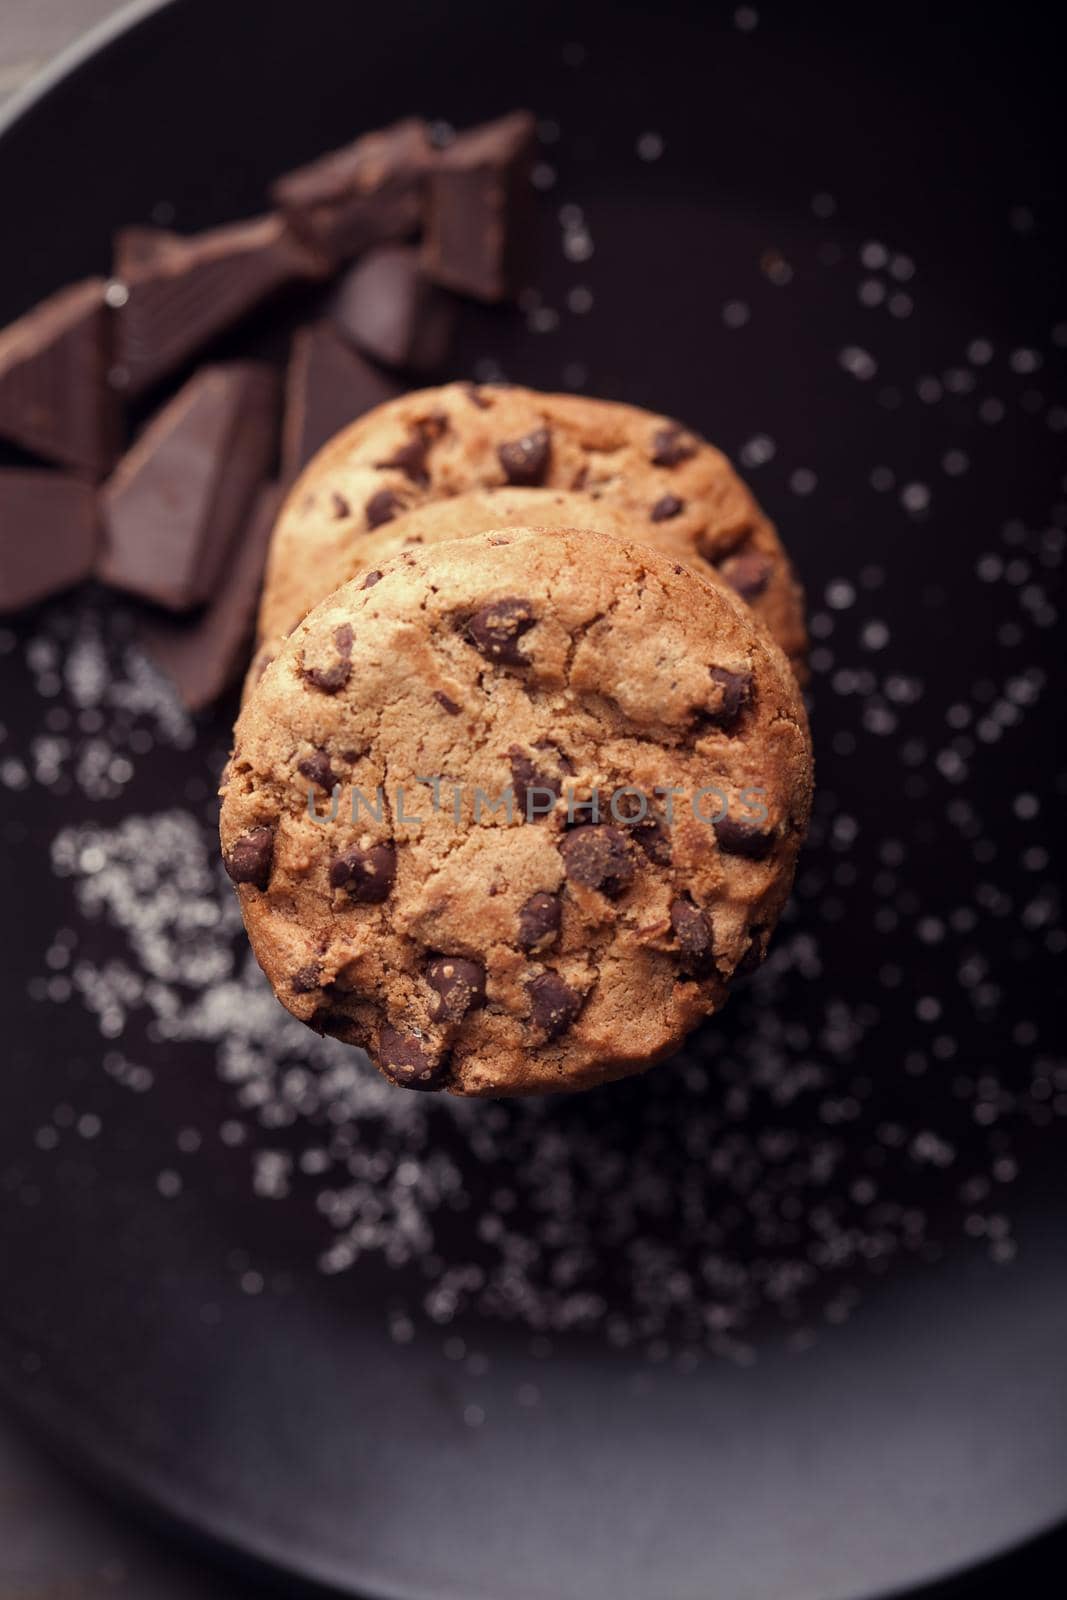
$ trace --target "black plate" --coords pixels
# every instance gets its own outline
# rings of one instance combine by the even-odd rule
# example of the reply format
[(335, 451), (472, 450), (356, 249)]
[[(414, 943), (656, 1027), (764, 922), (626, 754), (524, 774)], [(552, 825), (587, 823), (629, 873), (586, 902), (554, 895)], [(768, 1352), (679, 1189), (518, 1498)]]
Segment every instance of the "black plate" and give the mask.
[[(1065, 787), (1054, 734), (1064, 691), (1056, 619), (1064, 529), (1062, 225), (1052, 38), (1016, 8), (1012, 33), (826, 10), (800, 23), (730, 7), (256, 4), (204, 2), (154, 13), (76, 64), (0, 138), (0, 316), (105, 263), (113, 225), (153, 217), (190, 228), (254, 211), (275, 171), (411, 109), (462, 124), (525, 101), (546, 120), (539, 298), (520, 312), (466, 311), (455, 371), (584, 388), (682, 415), (739, 457), (795, 552), (813, 602), (819, 806), (793, 907), (767, 967), (675, 1065), (575, 1102), (467, 1107), (388, 1091), (356, 1056), (289, 1025), (247, 963), (212, 845), (213, 787), (233, 707), (187, 726), (129, 647), (123, 615), (104, 595), (63, 600), (1, 632), (5, 1058), (0, 1084), (0, 1372), (14, 1401), (95, 1473), (208, 1536), (286, 1570), (377, 1597), (851, 1600), (924, 1581), (1004, 1549), (1067, 1512), (1066, 1081), (1057, 986), (1064, 946), (1054, 861)], [(274, 348), (278, 324), (267, 318), (233, 346)]]

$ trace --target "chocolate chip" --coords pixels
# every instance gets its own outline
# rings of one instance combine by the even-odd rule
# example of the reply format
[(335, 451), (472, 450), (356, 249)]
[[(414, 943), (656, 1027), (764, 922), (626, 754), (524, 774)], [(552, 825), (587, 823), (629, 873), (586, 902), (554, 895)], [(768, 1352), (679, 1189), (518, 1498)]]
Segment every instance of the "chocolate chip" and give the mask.
[(508, 597), (488, 604), (475, 613), (467, 622), (467, 634), (472, 644), (489, 660), (502, 664), (517, 666), (529, 666), (529, 659), (518, 650), (517, 643), (519, 638), (535, 625), (536, 618), (530, 601), (522, 598)]
[(472, 382), (467, 382), (462, 386), (465, 397), (477, 408), (483, 410), (489, 409), (492, 403), (477, 385)]
[(549, 810), (545, 790), (558, 799), (561, 787), (559, 780), (543, 773), (518, 746), (512, 746), (507, 753), (512, 777), (512, 787), (519, 810), (530, 820), (539, 815), (547, 815)]
[(520, 907), (518, 942), (520, 947), (528, 952), (543, 948), (555, 941), (560, 929), (562, 908), (558, 896), (547, 892), (536, 892)]
[(733, 818), (728, 815), (713, 824), (720, 849), (726, 853), (756, 860), (764, 858), (774, 845), (775, 837), (773, 830), (766, 831), (752, 822)]
[(516, 486), (532, 487), (544, 484), (550, 461), (551, 443), (549, 431), (545, 428), (539, 428), (514, 441), (504, 443), (498, 447), (498, 457), (508, 483)]
[(685, 507), (685, 501), (668, 493), (655, 502), (650, 511), (650, 518), (652, 522), (656, 523), (671, 519), (681, 514)]
[(292, 974), (291, 983), (291, 991), (296, 994), (304, 994), (312, 992), (320, 987), (321, 972), (318, 963), (313, 963), (300, 968)]
[(754, 552), (743, 552), (722, 563), (719, 569), (724, 580), (744, 599), (750, 600), (765, 592), (773, 572), (773, 564), (767, 556)]
[(568, 833), (559, 845), (568, 878), (581, 885), (596, 889), (610, 897), (618, 896), (632, 883), (635, 870), (626, 835), (622, 829), (606, 824), (583, 824)]
[(340, 780), (337, 775), (333, 772), (327, 752), (318, 748), (312, 755), (298, 762), (298, 772), (329, 793)]
[(225, 869), (234, 884), (249, 884), (262, 891), (268, 887), (273, 862), (274, 832), (270, 827), (263, 826), (254, 829), (235, 841), (229, 852), (224, 857)]
[(454, 701), (443, 691), (439, 690), (434, 690), (434, 699), (439, 703), (446, 713), (452, 716), (458, 715), (461, 710), (461, 706)]
[(378, 844), (365, 849), (355, 846), (332, 860), (329, 875), (331, 887), (345, 889), (353, 901), (358, 903), (377, 904), (386, 900), (393, 886), (396, 869), (396, 848), (390, 844)]
[(436, 1088), (447, 1072), (447, 1056), (435, 1054), (428, 1045), (414, 1034), (401, 1032), (392, 1026), (382, 1026), (379, 1039), (379, 1063), (384, 1073), (398, 1085), (413, 1089), (427, 1090)]
[(554, 1039), (570, 1027), (581, 1009), (582, 997), (568, 986), (556, 971), (548, 969), (525, 985), (530, 998), (532, 1018), (535, 1025), (544, 1031), (548, 1040)]
[(343, 519), (351, 515), (351, 507), (346, 498), (334, 490), (330, 496), (331, 507), (335, 519)]
[(361, 588), (365, 590), (374, 586), (381, 581), (382, 573), (377, 570), (372, 570), (365, 575)]
[(338, 653), (338, 662), (328, 667), (309, 666), (303, 665), (300, 669), (305, 680), (324, 693), (334, 694), (340, 691), (347, 683), (351, 673), (351, 655), (353, 640), (353, 632), (350, 624), (343, 624), (334, 630), (333, 641)]
[(697, 448), (696, 442), (676, 423), (657, 430), (653, 437), (651, 459), (655, 466), (672, 467), (694, 456)]
[(368, 529), (372, 530), (392, 520), (405, 509), (404, 503), (399, 496), (389, 489), (382, 489), (369, 498), (364, 508)]
[(398, 448), (392, 457), (375, 464), (378, 469), (396, 469), (402, 471), (409, 480), (418, 486), (424, 488), (429, 486), (430, 478), (427, 462), (430, 448), (447, 428), (447, 418), (442, 414), (435, 414), (416, 423), (412, 429), (408, 440)]
[(464, 958), (441, 956), (431, 960), (426, 970), (427, 981), (436, 992), (437, 998), (433, 1020), (459, 1022), (469, 1010), (479, 1008), (485, 1004), (485, 970), (480, 964)]
[(712, 953), (712, 932), (705, 914), (688, 898), (679, 898), (672, 902), (670, 908), (670, 921), (684, 961), (693, 971), (708, 966)]
[(748, 702), (751, 694), (752, 680), (750, 672), (737, 673), (724, 668), (715, 667), (710, 669), (710, 676), (713, 682), (722, 688), (722, 696), (719, 708), (710, 715), (712, 721), (727, 726), (735, 721), (740, 711)]
[(658, 865), (670, 865), (672, 858), (672, 851), (669, 832), (663, 820), (653, 815), (648, 815), (643, 818), (628, 825), (630, 834), (649, 860)]

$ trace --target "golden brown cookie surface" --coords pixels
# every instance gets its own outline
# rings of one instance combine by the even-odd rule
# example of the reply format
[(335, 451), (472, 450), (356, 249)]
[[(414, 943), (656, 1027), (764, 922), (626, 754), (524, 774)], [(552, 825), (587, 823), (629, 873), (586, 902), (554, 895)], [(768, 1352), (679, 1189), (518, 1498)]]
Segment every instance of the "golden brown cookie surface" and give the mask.
[(245, 703), (223, 793), (222, 844), (255, 952), (285, 1006), (313, 1026), (365, 1047), (395, 1082), (477, 1096), (583, 1088), (637, 1070), (670, 1052), (698, 1020), (723, 1004), (733, 971), (761, 954), (787, 895), (810, 804), (811, 752), (799, 691), (783, 659), (734, 595), (643, 547), (596, 533), (541, 529), (501, 531), (409, 551), (332, 594), (296, 628)]
[[(581, 494), (626, 516), (629, 536), (706, 575), (714, 571), (741, 595), (803, 677), (806, 645), (802, 594), (778, 535), (724, 455), (677, 423), (630, 406), (578, 396), (539, 394), (525, 389), (455, 384), (407, 395), (376, 409), (339, 434), (310, 464), (290, 494), (275, 530), (260, 612), (260, 640), (282, 634), (352, 573), (361, 540), (415, 507), (481, 489), (549, 489)], [(566, 521), (575, 526), (600, 526), (592, 515)]]

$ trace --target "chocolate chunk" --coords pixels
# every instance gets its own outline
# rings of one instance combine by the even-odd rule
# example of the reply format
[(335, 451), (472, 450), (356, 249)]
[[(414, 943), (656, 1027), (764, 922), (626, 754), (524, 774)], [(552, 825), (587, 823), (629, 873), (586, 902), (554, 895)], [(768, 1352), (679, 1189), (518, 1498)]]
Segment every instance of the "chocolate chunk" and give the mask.
[(277, 216), (269, 215), (187, 236), (146, 228), (120, 230), (116, 239), (115, 274), (127, 296), (116, 312), (114, 383), (128, 393), (138, 395), (181, 366), (216, 335), (232, 327), (287, 284), (321, 278), (327, 264), (299, 242)]
[[(145, 650), (173, 680), (186, 706), (197, 711), (214, 702), (239, 676), (252, 638), (259, 591), (274, 523), (284, 497), (284, 488), (274, 483), (261, 489), (230, 561), (205, 610), (193, 620), (152, 618), (142, 623), (138, 633)], [(257, 662), (259, 678), (274, 657), (266, 653)]]
[(262, 826), (252, 830), (236, 840), (224, 857), (225, 870), (235, 884), (248, 884), (262, 891), (268, 887), (273, 862), (274, 830), (267, 826)]
[(537, 621), (530, 600), (510, 596), (491, 603), (480, 609), (469, 619), (466, 629), (470, 641), (484, 656), (496, 663), (515, 666), (529, 666), (530, 660), (518, 649), (518, 641)]
[(710, 669), (710, 676), (714, 684), (721, 687), (722, 693), (719, 707), (708, 715), (711, 720), (723, 726), (729, 726), (735, 721), (741, 710), (749, 702), (752, 688), (752, 678), (749, 672), (734, 672), (724, 668), (715, 667)]
[(559, 846), (568, 878), (575, 883), (598, 890), (610, 897), (616, 897), (629, 887), (635, 876), (634, 863), (628, 846), (627, 835), (622, 829), (608, 824), (582, 824), (566, 834)]
[(420, 1090), (436, 1089), (447, 1074), (448, 1060), (446, 1055), (437, 1053), (428, 1042), (411, 1033), (404, 1033), (386, 1024), (381, 1030), (379, 1040), (379, 1064), (383, 1072), (399, 1086)]
[(674, 495), (668, 494), (663, 496), (655, 502), (650, 511), (650, 520), (655, 523), (672, 519), (682, 513), (685, 508), (685, 501)]
[(669, 830), (662, 819), (652, 814), (648, 815), (627, 825), (631, 836), (649, 860), (658, 865), (670, 865), (672, 858), (672, 851)]
[(351, 516), (351, 506), (347, 499), (336, 491), (331, 491), (330, 501), (333, 517), (338, 520), (343, 520)]
[(331, 299), (329, 314), (341, 333), (366, 353), (388, 366), (421, 372), (439, 368), (447, 357), (456, 317), (456, 303), (423, 275), (417, 248), (393, 244), (371, 251), (351, 269)]
[(773, 572), (773, 564), (768, 556), (755, 552), (744, 552), (729, 558), (720, 564), (719, 571), (726, 582), (744, 599), (752, 600), (765, 591)]
[(517, 286), (523, 246), (529, 227), (532, 197), (529, 175), (536, 123), (530, 113), (520, 111), (463, 133), (439, 155), (428, 184), (423, 260), (428, 276), (448, 288), (492, 303), (507, 298)]
[(203, 368), (159, 413), (120, 463), (102, 493), (105, 540), (98, 576), (114, 586), (155, 601), (171, 610), (185, 610), (212, 597), (236, 536), (243, 527), (274, 455), (278, 405), (278, 382), (270, 369), (251, 362)]
[(429, 450), (447, 427), (447, 419), (435, 416), (420, 420), (412, 427), (408, 440), (397, 449), (392, 456), (374, 464), (378, 470), (392, 469), (401, 470), (410, 481), (423, 488), (428, 487), (430, 482), (428, 463)]
[(410, 118), (364, 136), (276, 180), (270, 195), (299, 236), (336, 261), (348, 259), (379, 243), (408, 237), (416, 232), (422, 216), (425, 175), (437, 159), (421, 120)]
[(401, 388), (348, 345), (330, 324), (321, 322), (299, 330), (294, 336), (286, 378), (284, 423), (282, 433), (282, 476), (293, 479), (327, 441), (355, 419), (398, 395)]
[(328, 753), (322, 749), (317, 749), (309, 756), (300, 760), (297, 765), (300, 773), (328, 793), (341, 781), (333, 771)]
[(334, 630), (333, 641), (337, 656), (336, 660), (327, 665), (308, 664), (306, 656), (299, 669), (305, 680), (318, 690), (327, 694), (337, 694), (347, 683), (351, 673), (351, 655), (353, 640), (353, 633), (350, 624), (343, 624)]
[(577, 992), (570, 988), (556, 970), (548, 969), (525, 985), (530, 998), (532, 1019), (536, 1027), (544, 1031), (548, 1040), (555, 1039), (572, 1025), (581, 1010), (582, 998)]
[(356, 903), (378, 904), (386, 900), (393, 886), (396, 869), (396, 850), (392, 844), (379, 844), (367, 848), (353, 847), (331, 861), (329, 875), (331, 887), (344, 889)]
[(720, 849), (726, 853), (754, 860), (764, 859), (775, 843), (775, 832), (750, 821), (732, 818), (728, 815), (714, 823), (714, 829)]
[(507, 753), (512, 777), (512, 788), (519, 811), (529, 820), (549, 814), (547, 793), (558, 798), (562, 786), (559, 780), (540, 771), (532, 760), (517, 746), (512, 746)]
[(434, 690), (434, 697), (448, 715), (455, 716), (460, 713), (462, 708), (443, 691), (439, 690)]
[(403, 500), (391, 490), (383, 489), (374, 494), (365, 504), (365, 514), (368, 530), (372, 530), (392, 520), (406, 508)]
[(657, 430), (653, 437), (651, 455), (651, 460), (654, 465), (664, 467), (672, 467), (692, 457), (696, 452), (697, 444), (678, 424), (672, 424)]
[(537, 892), (524, 902), (519, 912), (518, 944), (524, 951), (531, 952), (544, 948), (555, 941), (560, 930), (562, 909), (559, 896), (546, 892)]
[(80, 479), (44, 469), (0, 469), (0, 614), (15, 611), (82, 581), (90, 574), (96, 555), (99, 530), (96, 493), (91, 485)]
[(318, 963), (311, 963), (300, 968), (292, 974), (290, 986), (293, 993), (298, 994), (304, 994), (312, 992), (320, 987), (321, 972)]
[(551, 440), (548, 428), (539, 428), (514, 441), (499, 445), (497, 453), (508, 483), (520, 487), (535, 487), (543, 484), (549, 467), (551, 452)]
[(437, 995), (433, 1019), (439, 1021), (460, 1022), (469, 1010), (481, 1008), (485, 1002), (485, 972), (483, 967), (474, 961), (458, 957), (440, 956), (431, 960), (426, 969), (427, 980)]
[[(117, 403), (109, 385), (111, 315), (105, 299), (106, 281), (95, 277), (54, 294), (0, 332), (0, 435), (36, 454), (98, 476), (108, 468), (117, 453), (120, 425)], [(15, 248), (10, 235), (8, 249)]]
[(684, 961), (691, 970), (699, 971), (709, 965), (713, 951), (712, 931), (706, 915), (689, 898), (679, 898), (672, 902), (670, 908), (670, 921)]
[(379, 570), (371, 570), (366, 574), (360, 587), (365, 590), (376, 586), (381, 580), (383, 575)]

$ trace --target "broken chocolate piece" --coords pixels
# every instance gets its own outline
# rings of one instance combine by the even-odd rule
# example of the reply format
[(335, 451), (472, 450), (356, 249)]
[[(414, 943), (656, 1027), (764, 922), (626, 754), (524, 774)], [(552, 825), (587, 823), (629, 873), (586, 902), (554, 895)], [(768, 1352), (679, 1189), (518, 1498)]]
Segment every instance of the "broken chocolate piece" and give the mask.
[(665, 467), (673, 467), (690, 458), (696, 453), (696, 443), (678, 424), (671, 424), (656, 431), (652, 440), (651, 460), (654, 465)]
[(555, 969), (548, 969), (526, 984), (526, 989), (530, 999), (532, 1020), (537, 1027), (545, 1032), (547, 1040), (555, 1039), (572, 1025), (581, 1009), (582, 997), (567, 985)]
[(379, 1038), (379, 1063), (384, 1073), (398, 1085), (413, 1089), (434, 1090), (447, 1074), (448, 1056), (435, 1052), (430, 1043), (411, 1033), (404, 1033), (386, 1024), (381, 1030)]
[[(238, 539), (232, 558), (203, 614), (192, 621), (153, 619), (142, 624), (139, 637), (147, 652), (174, 682), (186, 707), (198, 711), (215, 701), (238, 677), (252, 637), (260, 587), (273, 526), (285, 494), (281, 485), (271, 484), (260, 490), (245, 528)], [(259, 661), (259, 677), (274, 657), (266, 653)]]
[(96, 492), (92, 486), (81, 479), (45, 469), (11, 469), (0, 469), (0, 614), (16, 611), (86, 579), (95, 561), (99, 529)]
[(426, 372), (442, 366), (448, 353), (456, 314), (456, 303), (423, 275), (417, 248), (393, 244), (371, 251), (351, 269), (331, 300), (329, 314), (338, 329), (361, 350), (390, 367)]
[(542, 891), (532, 895), (520, 908), (518, 940), (519, 945), (524, 951), (533, 952), (544, 948), (555, 941), (560, 929), (562, 908), (558, 895)]
[(98, 476), (108, 469), (118, 450), (120, 424), (117, 403), (109, 384), (111, 314), (105, 299), (106, 281), (95, 277), (52, 295), (0, 332), (0, 435), (36, 454)]
[(348, 682), (351, 672), (351, 658), (353, 635), (351, 625), (346, 623), (336, 628), (332, 637), (336, 658), (324, 665), (316, 662), (307, 663), (306, 652), (298, 670), (305, 680), (320, 692), (331, 695), (338, 693)]
[(386, 900), (393, 886), (396, 869), (396, 850), (392, 844), (378, 844), (367, 848), (353, 847), (334, 859), (330, 864), (329, 876), (331, 887), (342, 889), (357, 903), (378, 904)]
[(391, 490), (383, 489), (374, 494), (366, 503), (365, 514), (368, 530), (372, 530), (392, 520), (405, 509), (404, 501)]
[(469, 1010), (479, 1008), (485, 1004), (485, 969), (476, 962), (458, 957), (440, 956), (431, 960), (426, 969), (427, 980), (437, 995), (433, 1016), (436, 1021), (460, 1022)]
[(409, 118), (364, 136), (276, 180), (270, 194), (296, 233), (335, 262), (346, 260), (379, 243), (409, 237), (417, 231), (422, 216), (425, 176), (438, 158), (422, 120)]
[(530, 660), (518, 649), (518, 641), (537, 621), (530, 600), (509, 597), (491, 603), (482, 608), (469, 619), (466, 630), (471, 643), (491, 661), (512, 666), (529, 666)]
[(568, 879), (583, 886), (595, 889), (612, 898), (618, 896), (634, 881), (635, 869), (626, 834), (622, 829), (608, 824), (583, 824), (566, 833), (559, 846)]
[(322, 278), (327, 265), (292, 235), (281, 218), (269, 215), (187, 236), (142, 227), (119, 231), (116, 240), (115, 274), (127, 298), (117, 307), (114, 381), (123, 391), (137, 396), (183, 364), (217, 334), (227, 330), (287, 284)]
[(428, 181), (423, 260), (427, 276), (446, 287), (492, 303), (506, 298), (515, 291), (523, 237), (527, 230), (532, 198), (529, 176), (535, 129), (534, 117), (521, 110), (459, 135), (438, 157)]
[(705, 913), (688, 898), (679, 898), (672, 902), (670, 908), (670, 921), (684, 961), (691, 970), (699, 971), (706, 967), (711, 960), (713, 945), (711, 928)]
[(186, 610), (212, 596), (236, 534), (245, 523), (254, 494), (265, 477), (274, 455), (278, 406), (278, 382), (269, 368), (250, 362), (203, 368), (149, 424), (102, 490), (105, 542), (98, 575), (106, 582), (155, 601), (172, 610)]
[(284, 423), (282, 433), (282, 477), (293, 479), (327, 441), (348, 424), (401, 393), (400, 388), (349, 346), (329, 323), (321, 322), (299, 330), (294, 336), (286, 378)]
[(544, 484), (549, 467), (551, 452), (551, 440), (548, 428), (539, 428), (514, 441), (503, 443), (498, 448), (497, 455), (508, 483), (520, 487), (535, 487)]
[(236, 884), (247, 884), (263, 892), (268, 887), (273, 863), (274, 831), (271, 827), (263, 826), (254, 829), (236, 840), (230, 850), (224, 856), (224, 867), (231, 880)]

